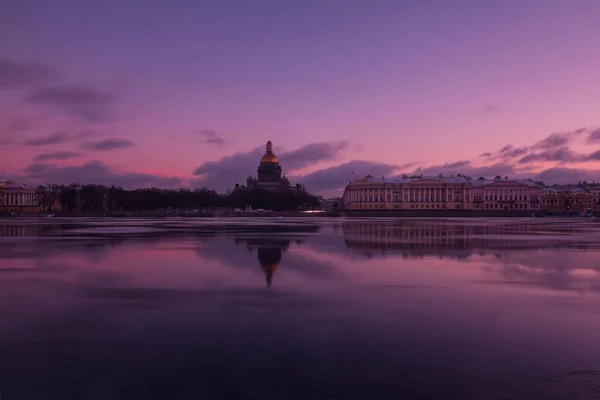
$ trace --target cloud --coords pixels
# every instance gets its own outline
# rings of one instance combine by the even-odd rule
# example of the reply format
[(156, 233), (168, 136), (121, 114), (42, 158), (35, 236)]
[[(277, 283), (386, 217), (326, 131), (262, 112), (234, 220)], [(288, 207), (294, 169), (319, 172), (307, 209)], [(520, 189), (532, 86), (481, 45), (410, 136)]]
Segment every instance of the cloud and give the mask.
[(28, 87), (45, 83), (57, 77), (58, 75), (57, 71), (50, 67), (41, 64), (28, 62), (16, 62), (8, 60), (4, 58), (0, 58), (0, 88), (8, 89)]
[(600, 161), (600, 150), (598, 150), (594, 152), (588, 155), (587, 155), (586, 159), (589, 161)]
[(531, 148), (533, 150), (544, 150), (548, 149), (551, 150), (554, 148), (564, 146), (568, 144), (570, 140), (578, 136), (586, 131), (585, 127), (575, 130), (566, 132), (554, 133), (551, 134), (545, 138), (535, 143)]
[(116, 100), (114, 96), (99, 91), (93, 87), (72, 85), (73, 86), (58, 86), (39, 88), (29, 93), (25, 98), (34, 103), (49, 104), (63, 106), (77, 106), (81, 105), (90, 106), (107, 105), (112, 103)]
[(490, 158), (492, 157), (492, 153), (490, 152), (484, 152), (479, 155), (479, 157), (486, 158)]
[(215, 131), (210, 129), (204, 129), (197, 131), (193, 132), (193, 133), (202, 137), (202, 141), (204, 144), (215, 145), (221, 147), (225, 146), (228, 142)]
[(116, 103), (117, 99), (114, 95), (103, 92), (91, 86), (79, 85), (63, 85), (61, 86), (49, 86), (37, 88), (30, 91), (25, 95), (25, 99), (30, 103), (53, 107), (64, 112), (91, 122), (105, 122), (114, 119), (113, 106)]
[(588, 143), (592, 143), (600, 141), (600, 128), (597, 129), (590, 132), (589, 131), (588, 140), (587, 138)]
[(58, 131), (47, 136), (41, 137), (36, 138), (28, 140), (23, 143), (26, 146), (31, 146), (33, 147), (60, 144), (65, 143), (68, 139), (68, 133), (65, 131)]
[(92, 161), (79, 166), (69, 166), (65, 167), (49, 164), (32, 164), (24, 170), (26, 174), (25, 179), (42, 183), (68, 184), (72, 183), (89, 184), (115, 185), (127, 188), (160, 187), (165, 188), (181, 187), (182, 183), (182, 179), (178, 177), (166, 176), (160, 176), (142, 173), (133, 172), (119, 173), (113, 171), (106, 165), (100, 161)]
[[(194, 172), (196, 178), (191, 182), (195, 186), (207, 186), (221, 192), (232, 188), (236, 182), (245, 184), (245, 180), (248, 175), (255, 175), (261, 157), (264, 153), (264, 147), (260, 146), (246, 153), (238, 153), (224, 157), (216, 161), (207, 162), (199, 166)], [(323, 142), (306, 145), (296, 150), (277, 154), (282, 161), (282, 167), (288, 170), (303, 168), (317, 163), (336, 159), (347, 146), (348, 142)]]
[(495, 113), (499, 111), (500, 109), (497, 105), (489, 104), (481, 108), (481, 111), (484, 113)]
[(442, 167), (445, 169), (453, 169), (465, 167), (471, 164), (469, 160), (460, 160), (455, 162), (449, 163), (445, 163)]
[(306, 186), (307, 189), (315, 193), (329, 192), (343, 189), (349, 182), (363, 177), (367, 175), (371, 175), (378, 178), (392, 175), (403, 168), (407, 168), (415, 164), (412, 163), (398, 166), (389, 164), (360, 160), (355, 160), (332, 167), (319, 170), (309, 174), (295, 177), (298, 182)]
[(600, 170), (590, 170), (562, 167), (554, 167), (552, 168), (546, 169), (538, 173), (535, 177), (536, 180), (540, 180), (549, 183), (560, 183), (558, 184), (575, 183), (581, 181), (592, 181), (597, 180), (600, 174)]
[(582, 161), (586, 159), (586, 156), (576, 153), (571, 150), (568, 147), (564, 146), (555, 150), (551, 150), (542, 152), (535, 153), (531, 153), (522, 158), (518, 162), (522, 164), (530, 163), (540, 161), (552, 161), (562, 163), (566, 163)]
[(335, 158), (344, 150), (348, 147), (349, 143), (348, 141), (341, 141), (339, 142), (329, 142), (315, 143), (304, 146), (294, 151), (282, 154), (282, 157), (286, 160), (286, 164), (292, 169), (306, 167), (316, 162), (325, 161), (330, 161)]
[[(504, 176), (515, 176), (517, 172), (514, 166), (502, 162), (489, 165), (479, 166), (474, 166), (470, 163), (466, 164), (458, 170), (454, 171), (454, 172), (469, 176), (475, 179), (482, 176), (487, 177), (499, 175)], [(417, 169), (415, 172), (419, 174), (428, 175), (432, 176), (450, 172), (446, 166), (447, 165), (452, 165), (452, 162), (440, 165), (435, 165)]]
[(510, 158), (515, 158), (523, 155), (527, 153), (529, 149), (528, 147), (515, 147), (512, 145), (505, 145), (499, 152), (500, 156), (505, 159)]
[(81, 156), (81, 153), (66, 151), (56, 151), (58, 152), (43, 153), (39, 154), (34, 157), (34, 161), (41, 161), (62, 160), (67, 160), (79, 157)]
[(82, 143), (81, 147), (84, 149), (90, 151), (109, 151), (113, 150), (122, 149), (134, 146), (134, 143), (126, 139), (114, 138), (110, 138), (99, 141)]
[(21, 133), (29, 130), (32, 128), (32, 124), (30, 120), (23, 118), (13, 118), (6, 126), (6, 130), (13, 133)]

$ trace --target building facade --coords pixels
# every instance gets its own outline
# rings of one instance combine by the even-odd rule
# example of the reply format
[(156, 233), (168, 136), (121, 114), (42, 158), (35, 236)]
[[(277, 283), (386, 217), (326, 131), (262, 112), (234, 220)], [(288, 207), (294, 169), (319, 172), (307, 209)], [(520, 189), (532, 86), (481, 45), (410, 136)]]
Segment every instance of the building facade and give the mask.
[(384, 179), (377, 179), (369, 175), (363, 178), (350, 183), (345, 189), (342, 201), (344, 209), (353, 210), (400, 210), (453, 209), (472, 209), (472, 185), (468, 178), (463, 176), (410, 176), (406, 175), (399, 179), (388, 181)]
[(39, 212), (40, 210), (39, 197), (36, 189), (25, 185), (16, 183), (12, 181), (0, 181), (0, 212), (6, 213), (31, 212)]
[(542, 190), (542, 186), (529, 179), (509, 179), (506, 176), (503, 180), (500, 176), (496, 176), (493, 180), (489, 180), (482, 177), (476, 180), (472, 181), (474, 198), (473, 205), (473, 210), (492, 211), (537, 211), (541, 210), (540, 203)]
[(584, 186), (590, 191), (592, 195), (593, 203), (592, 210), (598, 212), (600, 211), (600, 183), (595, 182), (591, 183), (584, 182)]
[(368, 176), (350, 183), (345, 189), (342, 203), (345, 210), (453, 210), (512, 211), (540, 210), (541, 185), (529, 180), (511, 180), (498, 177), (492, 180), (481, 178), (475, 181), (463, 175), (438, 176), (406, 175), (399, 179), (392, 180), (378, 179)]
[(543, 188), (542, 197), (542, 209), (548, 212), (564, 213), (593, 211), (594, 207), (594, 194), (589, 188), (584, 185), (579, 184), (577, 185), (554, 185)]

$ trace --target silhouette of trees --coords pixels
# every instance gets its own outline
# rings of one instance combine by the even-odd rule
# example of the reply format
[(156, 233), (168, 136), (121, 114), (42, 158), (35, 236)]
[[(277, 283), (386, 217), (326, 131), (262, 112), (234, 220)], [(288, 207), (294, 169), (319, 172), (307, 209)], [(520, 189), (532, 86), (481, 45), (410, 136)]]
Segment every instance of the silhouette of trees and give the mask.
[(298, 188), (272, 191), (260, 188), (236, 188), (227, 198), (229, 207), (234, 208), (243, 208), (250, 205), (253, 209), (266, 209), (276, 211), (305, 210), (318, 208), (320, 204), (319, 200), (313, 195), (309, 193), (302, 187), (298, 186)]
[(170, 190), (152, 188), (129, 190), (113, 186), (109, 187), (100, 185), (73, 185), (42, 186), (38, 187), (40, 204), (44, 211), (51, 211), (58, 198), (64, 211), (86, 211), (90, 212), (113, 211), (146, 211), (177, 209), (182, 210), (224, 208), (244, 208), (249, 205), (254, 209), (267, 209), (275, 211), (309, 209), (318, 208), (320, 204), (319, 200), (300, 186), (290, 189), (271, 191), (259, 188), (247, 188), (238, 186), (231, 192), (221, 195), (207, 188)]

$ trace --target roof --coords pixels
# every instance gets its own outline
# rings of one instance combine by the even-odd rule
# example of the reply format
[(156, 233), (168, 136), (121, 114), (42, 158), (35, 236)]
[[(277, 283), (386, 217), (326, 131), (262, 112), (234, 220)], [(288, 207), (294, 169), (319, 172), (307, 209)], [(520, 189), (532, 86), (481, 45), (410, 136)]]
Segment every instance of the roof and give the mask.
[(499, 184), (503, 184), (501, 183), (524, 185), (534, 187), (540, 187), (543, 186), (530, 179), (492, 179), (494, 180), (488, 179), (482, 179), (480, 178), (472, 182), (474, 186), (479, 187), (490, 185), (498, 183)]
[(278, 163), (279, 161), (275, 154), (271, 152), (266, 152), (262, 157), (260, 161), (261, 165), (263, 163)]
[(544, 186), (543, 191), (547, 193), (561, 193), (565, 192), (580, 193), (590, 193), (589, 189), (583, 186), (579, 185), (554, 185), (552, 186), (545, 187)]
[(481, 177), (475, 180), (463, 175), (441, 175), (403, 175), (399, 177), (385, 178), (386, 177), (376, 178), (371, 175), (368, 175), (360, 179), (351, 182), (351, 184), (387, 183), (393, 183), (400, 184), (417, 182), (422, 181), (434, 181), (446, 183), (469, 184), (475, 187), (481, 187), (494, 184), (511, 184), (524, 185), (532, 187), (542, 187), (543, 185), (530, 179), (502, 179), (498, 176), (494, 179), (488, 179)]
[(351, 184), (370, 183), (401, 183), (399, 184), (417, 182), (425, 180), (430, 180), (442, 182), (447, 183), (460, 183), (467, 184), (471, 182), (467, 177), (463, 176), (445, 176), (441, 174), (437, 176), (433, 175), (432, 176), (418, 175), (403, 175), (400, 177), (393, 177), (388, 179), (384, 178), (386, 177), (376, 178), (371, 175), (368, 175), (360, 179), (351, 182)]
[(32, 189), (32, 188), (24, 184), (21, 184), (10, 181), (9, 181), (5, 183), (0, 182), (0, 187), (2, 187), (4, 189), (17, 189), (21, 190), (28, 189)]

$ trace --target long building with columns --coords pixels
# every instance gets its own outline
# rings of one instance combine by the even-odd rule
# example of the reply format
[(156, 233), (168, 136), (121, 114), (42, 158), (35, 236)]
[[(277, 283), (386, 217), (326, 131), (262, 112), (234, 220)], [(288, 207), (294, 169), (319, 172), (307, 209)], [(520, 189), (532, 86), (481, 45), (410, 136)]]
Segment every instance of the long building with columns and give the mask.
[(25, 185), (16, 183), (12, 181), (0, 181), (0, 212), (40, 212), (39, 197), (36, 189)]
[(369, 175), (363, 178), (350, 183), (345, 189), (343, 197), (343, 208), (349, 210), (429, 210), (433, 209), (442, 210), (518, 211), (539, 210), (541, 186), (530, 180), (511, 180), (498, 177), (492, 180), (481, 178), (473, 180), (463, 175), (453, 175), (445, 176), (441, 174), (437, 176), (405, 175), (399, 179), (387, 180), (383, 178), (379, 179)]

